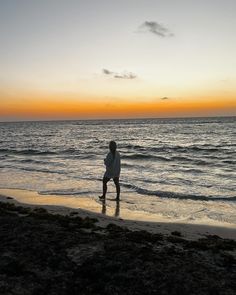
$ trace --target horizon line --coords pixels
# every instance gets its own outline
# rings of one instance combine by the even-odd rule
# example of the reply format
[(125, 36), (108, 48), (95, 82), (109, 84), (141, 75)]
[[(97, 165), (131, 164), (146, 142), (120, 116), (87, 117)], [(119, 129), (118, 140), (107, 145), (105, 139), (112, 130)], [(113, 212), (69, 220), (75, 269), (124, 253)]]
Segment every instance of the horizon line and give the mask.
[(45, 119), (40, 120), (40, 119), (19, 120), (1, 121), (0, 119), (0, 123), (14, 123), (41, 122), (63, 122), (82, 121), (106, 121), (113, 120), (111, 121), (138, 120), (146, 120), (150, 119), (153, 120), (157, 119), (164, 120), (162, 119), (166, 120), (184, 119), (190, 119), (197, 118), (195, 119), (214, 118), (236, 118), (236, 115), (228, 115), (220, 116), (196, 116), (176, 117), (148, 117), (128, 118), (106, 118), (102, 119), (102, 118), (74, 119), (49, 119), (45, 120)]

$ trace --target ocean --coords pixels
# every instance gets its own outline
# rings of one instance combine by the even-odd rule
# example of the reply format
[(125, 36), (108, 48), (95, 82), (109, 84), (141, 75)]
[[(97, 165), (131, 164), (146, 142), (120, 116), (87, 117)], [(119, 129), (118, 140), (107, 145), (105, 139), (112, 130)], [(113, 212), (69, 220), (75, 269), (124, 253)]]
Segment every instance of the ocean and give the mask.
[[(16, 122), (0, 123), (0, 188), (14, 188), (38, 191), (40, 195), (51, 194), (60, 196), (71, 195), (78, 198), (89, 197), (97, 200), (98, 195), (101, 195), (102, 179), (105, 169), (103, 161), (108, 151), (109, 140), (116, 140), (121, 157), (121, 208), (158, 215), (167, 220), (172, 221), (208, 223), (212, 222), (236, 225), (236, 117), (213, 118), (146, 119), (66, 121), (30, 122)], [(108, 185), (108, 198), (115, 198), (115, 187), (111, 181)]]

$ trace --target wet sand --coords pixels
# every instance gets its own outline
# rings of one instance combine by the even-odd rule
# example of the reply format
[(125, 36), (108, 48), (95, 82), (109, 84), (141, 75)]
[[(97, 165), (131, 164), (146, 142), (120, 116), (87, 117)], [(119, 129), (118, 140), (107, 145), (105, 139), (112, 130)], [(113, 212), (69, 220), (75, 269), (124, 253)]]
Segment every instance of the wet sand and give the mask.
[(69, 195), (62, 196), (52, 195), (41, 195), (34, 191), (30, 191), (15, 189), (0, 189), (0, 201), (11, 202), (15, 204), (19, 204), (26, 206), (39, 206), (47, 209), (50, 213), (66, 215), (71, 214), (71, 212), (77, 213), (83, 218), (88, 217), (93, 218), (97, 218), (100, 226), (106, 227), (109, 223), (113, 223), (119, 226), (128, 228), (132, 230), (144, 230), (153, 233), (170, 234), (175, 231), (180, 232), (183, 237), (187, 239), (196, 239), (210, 235), (216, 235), (222, 238), (232, 239), (236, 240), (236, 228), (228, 224), (224, 226), (220, 226), (216, 223), (206, 224), (183, 223), (167, 222), (157, 214), (148, 214), (145, 212), (128, 210), (122, 208), (122, 200), (118, 203), (109, 199), (108, 200), (112, 206), (106, 206), (106, 203), (91, 198), (81, 197), (80, 198)]

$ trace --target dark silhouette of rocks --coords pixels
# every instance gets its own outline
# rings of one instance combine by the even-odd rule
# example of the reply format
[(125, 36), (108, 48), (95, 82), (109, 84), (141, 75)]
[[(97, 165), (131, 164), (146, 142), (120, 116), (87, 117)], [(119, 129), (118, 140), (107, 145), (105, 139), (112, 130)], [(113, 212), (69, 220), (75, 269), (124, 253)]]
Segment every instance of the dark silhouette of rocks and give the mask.
[(235, 294), (236, 288), (236, 240), (222, 239), (217, 236), (210, 236), (194, 241), (185, 240), (178, 231), (169, 236), (158, 234), (152, 234), (145, 231), (133, 231), (111, 224), (103, 229), (96, 225), (96, 219), (87, 218), (83, 219), (73, 212), (70, 216), (55, 215), (49, 214), (44, 208), (31, 209), (7, 203), (0, 203), (0, 294), (38, 295), (45, 294), (53, 295), (88, 294), (155, 294), (181, 295), (200, 294), (225, 295)]

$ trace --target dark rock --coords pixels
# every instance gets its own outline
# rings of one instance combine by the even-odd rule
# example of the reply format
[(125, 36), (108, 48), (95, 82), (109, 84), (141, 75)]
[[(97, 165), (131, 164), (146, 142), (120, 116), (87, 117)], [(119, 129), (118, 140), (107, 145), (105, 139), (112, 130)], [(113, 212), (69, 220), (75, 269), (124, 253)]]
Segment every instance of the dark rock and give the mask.
[(78, 212), (70, 212), (70, 216), (78, 215)]
[(33, 210), (35, 213), (42, 214), (46, 214), (49, 212), (44, 208), (38, 207), (40, 208), (36, 208)]
[(101, 231), (101, 228), (96, 226), (97, 220), (88, 218), (83, 219), (79, 216), (65, 216), (50, 214), (45, 210), (33, 210), (23, 207), (5, 203), (0, 203), (0, 295), (12, 294), (35, 295), (74, 295), (78, 294), (131, 295), (147, 294), (184, 295), (201, 295), (205, 294), (224, 295), (235, 295), (236, 285), (236, 263), (235, 258), (236, 242), (228, 239), (222, 239), (216, 236), (208, 236), (197, 241), (188, 241), (177, 235), (164, 236), (160, 234), (153, 234), (143, 231), (131, 231), (113, 224), (108, 225), (106, 229)]
[(180, 237), (182, 236), (182, 233), (178, 231), (174, 231), (170, 233), (172, 234), (172, 235)]

